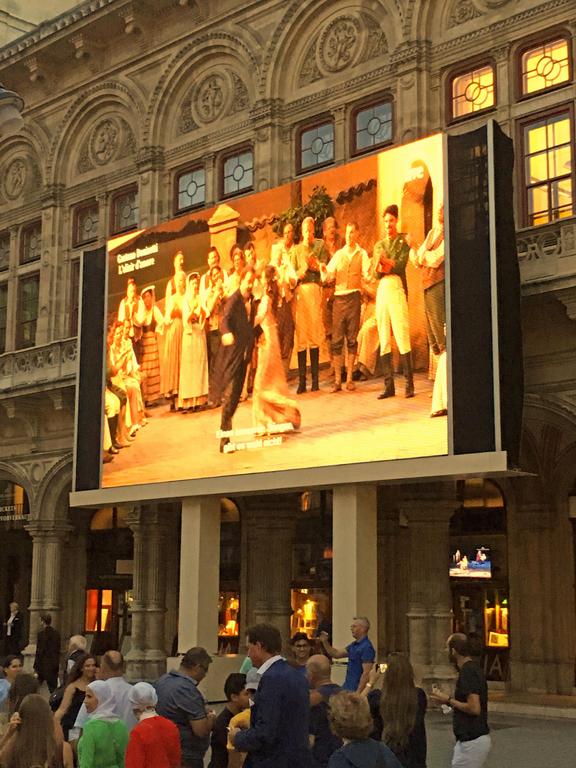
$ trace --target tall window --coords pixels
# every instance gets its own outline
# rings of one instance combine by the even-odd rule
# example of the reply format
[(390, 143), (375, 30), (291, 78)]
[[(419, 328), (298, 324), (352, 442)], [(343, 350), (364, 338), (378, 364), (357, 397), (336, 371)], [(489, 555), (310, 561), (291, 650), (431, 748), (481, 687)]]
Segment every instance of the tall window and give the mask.
[(224, 197), (236, 194), (252, 189), (253, 185), (254, 159), (252, 149), (246, 149), (237, 153), (224, 157), (222, 164), (222, 188)]
[(206, 200), (206, 176), (204, 167), (197, 167), (179, 173), (176, 177), (176, 183), (177, 197), (176, 208), (177, 212), (181, 212), (204, 205)]
[(553, 220), (573, 215), (574, 210), (573, 121), (570, 113), (567, 111), (547, 116), (543, 116), (523, 125), (524, 170), (526, 190), (526, 202), (528, 225), (543, 224)]
[(462, 74), (452, 77), (450, 81), (451, 87), (451, 118), (455, 119), (467, 116), (494, 107), (495, 103), (495, 83), (494, 68), (489, 64), (481, 67), (477, 67)]
[(21, 234), (20, 264), (24, 264), (29, 263), (40, 259), (42, 243), (41, 236), (41, 222), (39, 221), (23, 228)]
[(383, 101), (357, 109), (353, 114), (353, 152), (359, 153), (391, 142), (393, 135), (393, 110), (392, 103), (388, 101)]
[(332, 121), (328, 121), (311, 127), (306, 127), (301, 129), (298, 134), (299, 138), (299, 171), (305, 171), (334, 162), (334, 125)]
[(570, 69), (570, 57), (568, 40), (560, 38), (539, 44), (524, 51), (521, 56), (521, 89), (523, 97), (570, 81), (571, 76)]
[(0, 283), (0, 354), (3, 354), (6, 350), (6, 339), (7, 317), (7, 309), (8, 287), (7, 283)]
[(73, 242), (75, 246), (83, 245), (97, 240), (99, 227), (99, 209), (98, 204), (96, 201), (84, 204), (77, 207), (74, 212), (74, 223)]
[(71, 264), (71, 275), (70, 288), (71, 292), (70, 297), (70, 337), (76, 336), (78, 332), (79, 308), (80, 273), (80, 260), (74, 260)]
[(36, 337), (36, 330), (38, 314), (39, 280), (39, 274), (34, 274), (29, 276), (20, 278), (18, 282), (18, 305), (16, 335), (16, 349), (24, 349), (35, 345)]
[(6, 270), (9, 268), (10, 260), (10, 232), (0, 233), (0, 271)]
[(117, 234), (134, 229), (138, 226), (139, 216), (138, 192), (136, 188), (132, 188), (118, 193), (112, 198), (111, 234)]

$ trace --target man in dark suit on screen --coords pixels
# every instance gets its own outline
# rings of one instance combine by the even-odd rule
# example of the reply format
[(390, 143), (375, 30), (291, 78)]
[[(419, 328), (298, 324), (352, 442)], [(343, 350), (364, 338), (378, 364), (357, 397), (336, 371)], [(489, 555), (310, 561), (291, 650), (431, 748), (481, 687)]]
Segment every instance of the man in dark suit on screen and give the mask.
[(307, 680), (280, 655), (281, 647), (281, 633), (272, 625), (258, 624), (248, 630), (248, 655), (261, 676), (250, 718), (250, 726), (247, 730), (232, 729), (229, 737), (237, 750), (248, 753), (245, 768), (306, 768), (310, 767), (309, 738), (309, 689)]
[[(222, 399), (221, 430), (228, 431), (232, 429), (232, 420), (240, 400), (248, 366), (251, 359), (255, 339), (254, 318), (254, 310), (252, 300), (252, 292), (255, 276), (253, 270), (246, 268), (241, 275), (239, 287), (226, 301), (220, 323), (221, 343), (217, 365), (218, 374), (216, 386)], [(220, 451), (224, 453), (226, 445), (230, 442), (229, 437), (222, 437), (220, 443)]]

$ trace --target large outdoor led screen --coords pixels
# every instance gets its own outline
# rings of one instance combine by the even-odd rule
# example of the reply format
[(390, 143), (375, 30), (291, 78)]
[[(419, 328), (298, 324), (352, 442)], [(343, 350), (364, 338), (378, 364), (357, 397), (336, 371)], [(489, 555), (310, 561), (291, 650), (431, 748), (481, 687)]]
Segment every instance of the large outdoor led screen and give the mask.
[(108, 243), (106, 330), (101, 483), (102, 488), (441, 455), (448, 453), (446, 370), (445, 247), (442, 221), (444, 194), (443, 136), (438, 135), (310, 175), (280, 187), (231, 200)]

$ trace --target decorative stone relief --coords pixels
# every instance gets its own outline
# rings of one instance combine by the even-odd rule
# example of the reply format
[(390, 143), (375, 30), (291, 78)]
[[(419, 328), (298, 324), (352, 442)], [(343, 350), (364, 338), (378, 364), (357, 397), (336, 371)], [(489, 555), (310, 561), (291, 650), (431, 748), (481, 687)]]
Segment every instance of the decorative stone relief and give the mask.
[(447, 26), (450, 28), (457, 26), (483, 15), (481, 11), (476, 6), (472, 0), (456, 0), (450, 11)]
[(130, 127), (124, 119), (113, 116), (103, 119), (98, 122), (80, 148), (77, 170), (81, 174), (99, 167), (105, 166), (119, 158), (128, 155), (134, 155), (136, 151), (136, 140)]
[(230, 83), (225, 77), (219, 74), (212, 74), (202, 80), (197, 89), (196, 96), (196, 109), (202, 122), (212, 122), (221, 117), (224, 110), (229, 99)]
[(3, 180), (4, 192), (6, 196), (9, 200), (15, 200), (21, 196), (25, 189), (29, 176), (29, 168), (25, 159), (21, 158), (16, 158), (8, 165), (5, 171)]
[(350, 13), (331, 19), (311, 42), (306, 50), (298, 79), (298, 86), (301, 87), (387, 53), (388, 49), (387, 41), (381, 27), (373, 17), (366, 13), (355, 14)]
[(318, 57), (320, 65), (328, 72), (332, 73), (340, 71), (354, 64), (358, 56), (361, 46), (362, 26), (359, 18), (351, 15), (337, 17), (327, 25), (321, 34), (318, 49)]
[(117, 121), (112, 119), (106, 119), (97, 125), (92, 134), (90, 142), (90, 155), (95, 165), (102, 166), (107, 164), (114, 159), (118, 152), (121, 132), (121, 127)]
[(239, 75), (228, 70), (224, 70), (207, 74), (183, 101), (180, 107), (180, 112), (178, 120), (178, 133), (183, 134), (191, 132), (204, 125), (208, 125), (223, 118), (227, 115), (237, 113), (250, 107), (250, 98), (246, 85)]

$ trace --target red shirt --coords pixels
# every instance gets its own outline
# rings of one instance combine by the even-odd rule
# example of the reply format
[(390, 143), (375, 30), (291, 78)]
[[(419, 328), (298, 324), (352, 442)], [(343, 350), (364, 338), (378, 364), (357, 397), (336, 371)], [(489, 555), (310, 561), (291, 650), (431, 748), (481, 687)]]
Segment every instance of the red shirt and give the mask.
[(155, 716), (143, 720), (137, 724), (131, 732), (125, 759), (125, 768), (180, 768), (181, 762), (181, 753), (179, 732), (177, 726), (172, 722), (160, 716)]

